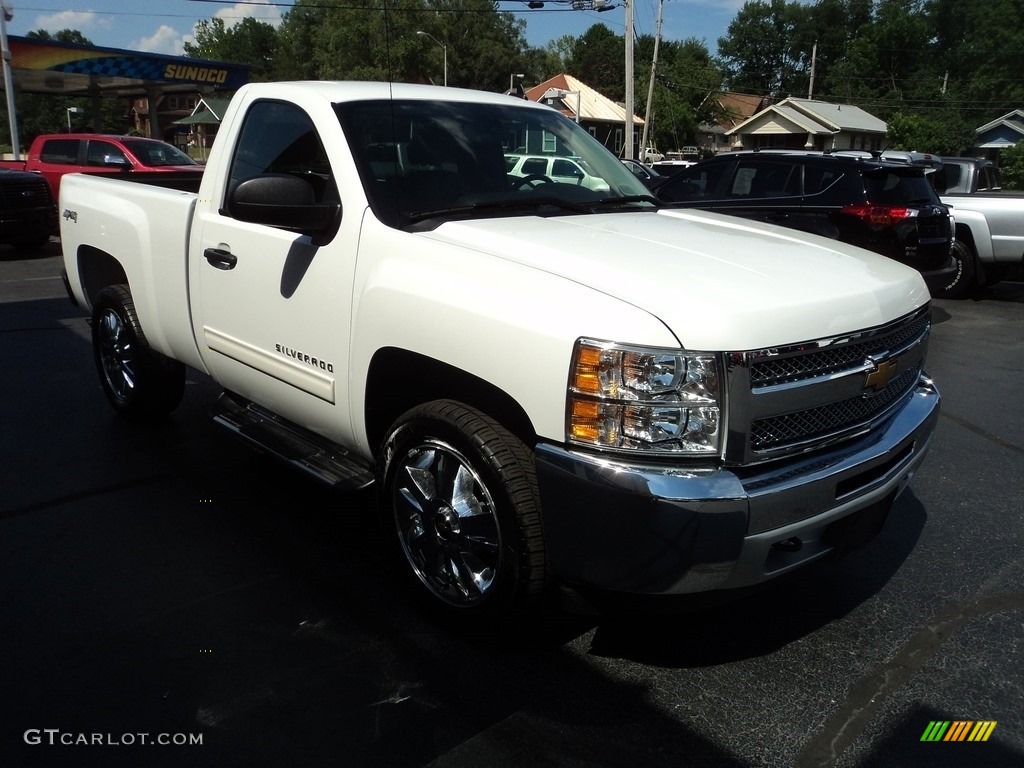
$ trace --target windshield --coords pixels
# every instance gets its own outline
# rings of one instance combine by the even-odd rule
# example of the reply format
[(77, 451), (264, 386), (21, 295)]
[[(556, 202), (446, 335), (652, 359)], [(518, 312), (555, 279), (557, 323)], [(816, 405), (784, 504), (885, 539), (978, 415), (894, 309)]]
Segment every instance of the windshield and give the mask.
[(646, 187), (588, 132), (553, 109), (528, 108), (516, 103), (505, 105), (452, 102), (384, 100), (338, 104), (336, 108), (353, 153), (373, 212), (382, 222), (397, 228), (431, 228), (448, 219), (525, 215), (560, 215), (620, 210), (653, 210), (656, 204)]
[(188, 165), (197, 165), (196, 161), (172, 145), (161, 141), (138, 139), (124, 139), (123, 143), (143, 165), (152, 167)]

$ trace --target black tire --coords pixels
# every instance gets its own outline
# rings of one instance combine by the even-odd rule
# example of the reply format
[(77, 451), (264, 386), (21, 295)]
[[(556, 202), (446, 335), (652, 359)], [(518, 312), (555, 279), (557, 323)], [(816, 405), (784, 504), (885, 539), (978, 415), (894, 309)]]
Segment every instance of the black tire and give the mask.
[(149, 346), (138, 319), (130, 292), (125, 285), (112, 285), (99, 292), (93, 304), (92, 323), (92, 335), (94, 359), (104, 394), (117, 412), (127, 419), (139, 421), (155, 420), (165, 416), (180, 403), (184, 392), (185, 368), (182, 364), (152, 350)]
[(935, 293), (939, 298), (957, 299), (966, 297), (975, 287), (977, 280), (977, 263), (973, 250), (969, 244), (959, 240), (954, 240), (951, 247), (950, 256), (956, 267), (955, 274)]
[(464, 616), (505, 617), (537, 610), (546, 592), (548, 577), (538, 488), (531, 449), (490, 417), (458, 402), (441, 400), (425, 404), (407, 412), (389, 430), (380, 455), (380, 506), (382, 517), (398, 548), (400, 559), (416, 589), (433, 608)]

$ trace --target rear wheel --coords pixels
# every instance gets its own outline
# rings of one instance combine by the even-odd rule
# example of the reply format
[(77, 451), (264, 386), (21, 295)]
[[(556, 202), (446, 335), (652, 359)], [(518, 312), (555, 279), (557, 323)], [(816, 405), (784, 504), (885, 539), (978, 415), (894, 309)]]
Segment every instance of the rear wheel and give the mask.
[(180, 403), (184, 390), (185, 370), (182, 364), (156, 352), (149, 347), (137, 316), (131, 295), (126, 286), (114, 285), (101, 290), (94, 301), (92, 319), (92, 331), (94, 359), (104, 393), (117, 412), (124, 417), (135, 420), (152, 420), (166, 415)]
[(942, 298), (958, 299), (967, 296), (975, 286), (977, 278), (977, 267), (976, 258), (970, 245), (960, 240), (954, 240), (951, 247), (950, 256), (956, 268), (954, 273), (949, 280), (935, 293)]
[(397, 544), (400, 557), (418, 591), (428, 602), (449, 612), (497, 616), (536, 606), (546, 588), (547, 570), (538, 490), (531, 451), (523, 442), (481, 412), (452, 401), (434, 401), (404, 414), (389, 431), (381, 455), (383, 481), (380, 498), (382, 515)]

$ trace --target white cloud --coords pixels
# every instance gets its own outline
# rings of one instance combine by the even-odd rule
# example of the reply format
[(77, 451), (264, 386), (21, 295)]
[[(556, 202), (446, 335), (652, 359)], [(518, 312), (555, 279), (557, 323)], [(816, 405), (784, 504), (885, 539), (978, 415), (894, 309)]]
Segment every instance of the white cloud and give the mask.
[(132, 50), (153, 53), (176, 55), (181, 55), (184, 49), (183, 45), (186, 40), (191, 40), (192, 36), (183, 34), (168, 25), (161, 25), (152, 35), (131, 42), (127, 47)]
[(232, 27), (247, 17), (251, 17), (263, 22), (268, 23), (275, 27), (279, 26), (282, 20), (278, 6), (262, 3), (250, 2), (248, 3), (237, 3), (230, 8), (219, 9), (214, 15), (215, 18), (222, 19), (227, 29)]
[(36, 17), (32, 30), (42, 29), (54, 33), (67, 29), (76, 30), (88, 37), (88, 29), (109, 29), (110, 23), (108, 19), (102, 18), (99, 14), (89, 11), (63, 11), (55, 13)]

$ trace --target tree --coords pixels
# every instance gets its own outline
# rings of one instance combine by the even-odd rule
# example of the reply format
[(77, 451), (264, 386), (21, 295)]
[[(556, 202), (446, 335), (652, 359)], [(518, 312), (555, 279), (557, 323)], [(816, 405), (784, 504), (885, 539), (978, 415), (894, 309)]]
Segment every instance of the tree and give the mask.
[(754, 94), (771, 94), (781, 97), (798, 93), (806, 78), (802, 52), (798, 46), (796, 31), (806, 9), (799, 3), (782, 0), (747, 0), (728, 27), (726, 36), (718, 39), (718, 52), (726, 69), (729, 89)]
[(1024, 190), (1024, 140), (1002, 150), (1000, 158), (1001, 168), (1001, 182), (1004, 189), (1013, 190)]
[[(368, 0), (358, 8), (337, 0), (298, 0), (285, 17), (279, 32), (279, 78), (382, 80), (414, 82), (443, 82), (443, 59), (447, 53), (449, 85), (495, 91), (507, 89), (509, 74), (524, 71), (526, 46), (523, 31), (524, 25), (508, 13), (499, 13), (495, 1), (480, 0)], [(439, 41), (415, 34), (421, 30)]]
[(245, 64), (251, 67), (251, 80), (256, 81), (265, 81), (273, 79), (273, 67), (277, 46), (277, 33), (273, 26), (248, 16), (232, 27), (226, 27), (222, 19), (216, 18), (199, 22), (194, 29), (195, 42), (184, 42), (185, 56)]
[(887, 133), (889, 148), (907, 151), (918, 151), (950, 156), (960, 156), (971, 147), (975, 138), (975, 133), (959, 114), (951, 109), (936, 115), (897, 112), (889, 117)]

